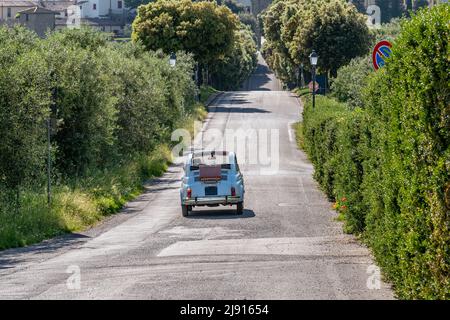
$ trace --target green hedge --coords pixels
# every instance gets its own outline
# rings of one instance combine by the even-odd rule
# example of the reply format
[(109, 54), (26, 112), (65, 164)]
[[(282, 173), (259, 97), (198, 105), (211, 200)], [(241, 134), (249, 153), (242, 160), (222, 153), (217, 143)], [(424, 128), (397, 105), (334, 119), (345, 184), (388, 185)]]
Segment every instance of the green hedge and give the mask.
[[(366, 114), (360, 109), (350, 111), (347, 105), (319, 95), (316, 100), (316, 110), (312, 109), (310, 97), (304, 98), (306, 105), (303, 114), (304, 119), (303, 123), (304, 147), (315, 167), (314, 177), (321, 185), (330, 200), (335, 200), (346, 209), (341, 211), (345, 218), (345, 231), (350, 232), (362, 232), (365, 226), (364, 211), (365, 207), (362, 198), (361, 186), (362, 180), (362, 164), (365, 159), (366, 127)], [(345, 201), (341, 201), (344, 197)]]
[(357, 108), (353, 110), (346, 105), (324, 97), (317, 98), (317, 108), (313, 111), (308, 99), (304, 111), (304, 132), (305, 148), (316, 168), (315, 176), (329, 196), (336, 200), (336, 206), (345, 218), (347, 231), (361, 233), (373, 250), (377, 261), (387, 277), (393, 283), (399, 298), (438, 299), (450, 299), (450, 215), (448, 193), (450, 185), (450, 101), (449, 78), (450, 62), (448, 58), (450, 29), (448, 22), (450, 18), (449, 5), (441, 5), (429, 10), (421, 10), (413, 19), (402, 24), (402, 32), (394, 43), (393, 54), (386, 67), (369, 77), (368, 86), (364, 94), (364, 109)]

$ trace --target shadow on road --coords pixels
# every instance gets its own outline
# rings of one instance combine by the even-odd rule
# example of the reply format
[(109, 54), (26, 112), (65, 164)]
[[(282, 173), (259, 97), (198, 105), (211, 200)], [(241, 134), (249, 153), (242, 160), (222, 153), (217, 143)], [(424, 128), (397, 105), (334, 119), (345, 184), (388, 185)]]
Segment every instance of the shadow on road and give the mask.
[(214, 108), (216, 109), (212, 110), (217, 113), (223, 112), (228, 113), (271, 113), (270, 111), (263, 109), (251, 107), (247, 108), (235, 107), (218, 107), (220, 106)]
[(90, 237), (86, 235), (75, 233), (65, 234), (42, 242), (38, 244), (32, 245), (27, 247), (23, 247), (10, 249), (0, 252), (0, 269), (6, 269), (13, 268), (17, 265), (26, 260), (22, 259), (22, 255), (18, 254), (24, 254), (35, 255), (47, 253), (51, 253), (59, 249), (66, 247), (70, 247), (84, 243), (88, 239), (90, 239)]
[(243, 84), (240, 91), (265, 91), (280, 90), (276, 88), (275, 82), (277, 81), (274, 74), (269, 68), (260, 54), (258, 57), (258, 64), (255, 70), (252, 74)]
[(190, 212), (187, 218), (192, 219), (206, 219), (210, 220), (227, 219), (243, 219), (256, 217), (254, 211), (250, 209), (244, 209), (244, 213), (241, 215), (237, 215), (235, 209), (219, 210), (215, 209), (211, 209), (199, 211), (194, 209), (194, 210)]

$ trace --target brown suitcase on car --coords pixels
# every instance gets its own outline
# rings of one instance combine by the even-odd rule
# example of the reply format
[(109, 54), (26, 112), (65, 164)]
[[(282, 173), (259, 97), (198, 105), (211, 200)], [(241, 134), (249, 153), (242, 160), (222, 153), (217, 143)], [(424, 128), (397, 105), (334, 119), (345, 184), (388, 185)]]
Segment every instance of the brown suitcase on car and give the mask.
[(201, 181), (221, 180), (221, 167), (220, 165), (208, 166), (203, 165), (199, 166), (199, 177)]

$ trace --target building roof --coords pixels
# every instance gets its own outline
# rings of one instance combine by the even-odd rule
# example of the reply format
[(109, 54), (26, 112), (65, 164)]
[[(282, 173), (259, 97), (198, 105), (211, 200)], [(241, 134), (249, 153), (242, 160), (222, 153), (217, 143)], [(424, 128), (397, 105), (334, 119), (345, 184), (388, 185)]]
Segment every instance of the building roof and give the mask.
[(40, 1), (40, 4), (47, 9), (59, 12), (66, 10), (71, 6), (78, 5), (81, 3), (81, 1), (72, 0), (68, 0), (56, 1), (52, 0), (54, 1)]
[(20, 11), (19, 12), (19, 13), (32, 14), (58, 14), (58, 12), (53, 11), (40, 7), (35, 6), (35, 7), (30, 8)]
[(38, 2), (36, 1), (22, 0), (0, 0), (0, 6), (7, 7), (34, 7), (38, 5)]

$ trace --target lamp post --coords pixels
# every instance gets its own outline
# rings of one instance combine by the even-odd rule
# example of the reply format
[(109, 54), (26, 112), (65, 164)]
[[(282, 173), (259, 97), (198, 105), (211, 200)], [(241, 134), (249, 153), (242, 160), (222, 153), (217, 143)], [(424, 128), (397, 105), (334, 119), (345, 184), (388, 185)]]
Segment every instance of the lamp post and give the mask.
[(318, 61), (318, 56), (314, 49), (309, 57), (310, 57), (310, 61), (312, 68), (312, 72), (313, 80), (312, 78), (313, 84), (313, 110), (315, 107), (315, 97), (316, 85), (315, 87), (316, 81), (316, 68)]
[(176, 65), (176, 54), (173, 52), (170, 54), (169, 63), (171, 67), (175, 67)]

